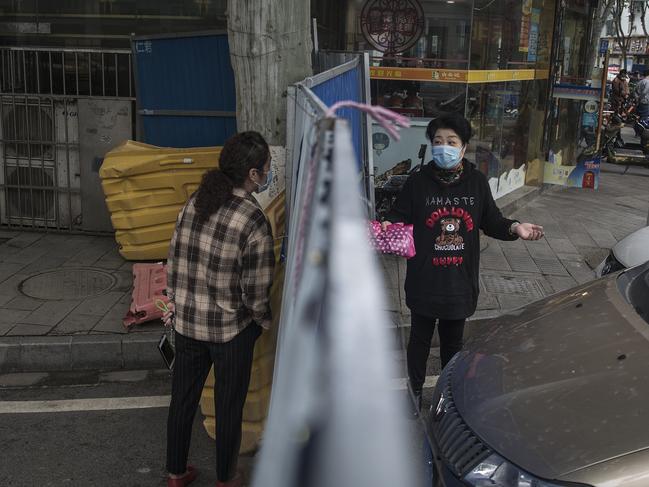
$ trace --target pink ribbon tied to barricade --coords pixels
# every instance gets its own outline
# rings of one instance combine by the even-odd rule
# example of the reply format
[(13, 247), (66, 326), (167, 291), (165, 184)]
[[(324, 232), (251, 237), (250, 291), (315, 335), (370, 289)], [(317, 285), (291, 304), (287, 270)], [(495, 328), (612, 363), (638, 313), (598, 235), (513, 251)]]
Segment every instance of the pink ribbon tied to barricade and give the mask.
[(383, 254), (390, 254), (400, 256), (409, 259), (416, 255), (413, 232), (413, 224), (394, 223), (390, 224), (383, 230), (381, 223), (377, 221), (371, 221), (369, 224), (369, 238), (370, 244), (374, 249)]
[(347, 100), (334, 103), (327, 111), (325, 117), (334, 117), (337, 111), (342, 108), (354, 108), (369, 114), (391, 137), (398, 141), (400, 140), (399, 129), (410, 127), (410, 122), (409, 118), (386, 108), (376, 105), (370, 105)]

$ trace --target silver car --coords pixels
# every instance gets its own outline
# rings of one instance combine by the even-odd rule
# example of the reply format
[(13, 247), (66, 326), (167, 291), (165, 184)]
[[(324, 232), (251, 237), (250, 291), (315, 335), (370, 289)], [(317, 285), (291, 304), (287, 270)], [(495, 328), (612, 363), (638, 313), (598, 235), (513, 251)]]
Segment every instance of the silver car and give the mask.
[(608, 256), (596, 269), (596, 273), (598, 277), (627, 268), (635, 266), (643, 263), (649, 261), (649, 225), (629, 235), (615, 245), (611, 250)]
[(623, 487), (648, 487), (649, 480), (649, 262), (547, 298), (504, 316), (479, 324), (480, 328), (443, 371), (436, 387), (427, 420), (428, 436), (431, 440), (434, 466), (433, 486), (557, 487), (562, 486)]

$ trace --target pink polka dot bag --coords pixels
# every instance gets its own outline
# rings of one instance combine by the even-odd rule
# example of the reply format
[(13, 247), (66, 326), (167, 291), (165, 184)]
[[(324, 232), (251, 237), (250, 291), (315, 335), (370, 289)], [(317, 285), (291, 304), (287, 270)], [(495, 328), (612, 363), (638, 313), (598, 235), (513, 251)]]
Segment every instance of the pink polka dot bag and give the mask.
[(383, 254), (392, 254), (408, 258), (412, 258), (416, 254), (413, 233), (413, 224), (395, 223), (388, 225), (385, 231), (382, 230), (381, 223), (377, 221), (371, 221), (368, 228), (370, 244), (374, 249)]

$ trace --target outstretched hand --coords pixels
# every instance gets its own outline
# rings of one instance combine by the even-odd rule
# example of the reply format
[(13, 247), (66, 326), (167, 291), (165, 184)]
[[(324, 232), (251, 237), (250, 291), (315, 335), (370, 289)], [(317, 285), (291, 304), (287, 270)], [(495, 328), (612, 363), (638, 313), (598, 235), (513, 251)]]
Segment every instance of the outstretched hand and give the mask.
[(513, 233), (514, 233), (520, 238), (524, 240), (537, 240), (541, 239), (544, 235), (543, 227), (542, 226), (530, 223), (520, 223), (514, 227)]

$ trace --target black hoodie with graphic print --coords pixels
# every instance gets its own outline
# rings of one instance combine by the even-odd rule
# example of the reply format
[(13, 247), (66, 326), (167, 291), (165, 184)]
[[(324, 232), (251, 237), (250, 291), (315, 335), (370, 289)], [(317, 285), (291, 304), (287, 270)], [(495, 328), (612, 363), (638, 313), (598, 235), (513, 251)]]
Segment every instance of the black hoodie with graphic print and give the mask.
[(514, 240), (518, 237), (509, 233), (510, 226), (515, 220), (504, 218), (495, 203), (486, 177), (465, 159), (462, 173), (457, 181), (446, 183), (439, 178), (433, 163), (429, 163), (408, 178), (391, 212), (387, 217), (388, 221), (413, 224), (416, 255), (408, 261), (405, 285), (406, 303), (413, 313), (434, 318), (447, 319), (463, 319), (472, 315), (476, 309), (479, 291), (480, 228), (486, 235), (502, 240)]

